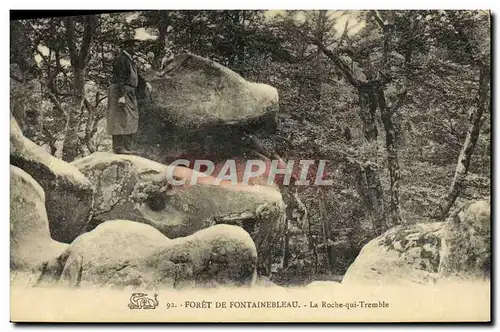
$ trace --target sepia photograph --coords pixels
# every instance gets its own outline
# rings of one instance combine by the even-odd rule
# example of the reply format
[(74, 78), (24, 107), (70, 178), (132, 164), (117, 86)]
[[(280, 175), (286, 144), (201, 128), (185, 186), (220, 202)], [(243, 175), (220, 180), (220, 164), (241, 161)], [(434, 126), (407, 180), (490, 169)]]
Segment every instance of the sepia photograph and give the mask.
[(10, 322), (36, 322), (311, 322), (480, 322), (491, 323), (492, 221), (491, 217), (492, 99), (491, 39), (492, 13), (488, 10), (171, 10), (59, 11), (10, 10)]

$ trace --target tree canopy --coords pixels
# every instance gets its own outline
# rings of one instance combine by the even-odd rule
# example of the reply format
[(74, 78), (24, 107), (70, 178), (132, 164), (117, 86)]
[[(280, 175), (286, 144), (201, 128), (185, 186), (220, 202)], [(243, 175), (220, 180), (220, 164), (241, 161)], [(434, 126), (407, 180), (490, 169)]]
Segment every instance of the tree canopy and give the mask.
[(96, 151), (108, 150), (110, 142), (104, 131), (107, 92), (113, 57), (120, 48), (120, 39), (134, 36), (144, 40), (137, 53), (139, 67), (160, 69), (171, 55), (189, 52), (211, 59), (233, 70), (248, 80), (270, 84), (278, 89), (280, 101), (279, 126), (275, 136), (276, 152), (285, 159), (318, 158), (331, 160), (328, 172), (333, 174), (334, 184), (328, 188), (304, 187), (288, 194), (299, 196), (310, 212), (306, 225), (289, 224), (283, 265), (277, 268), (283, 277), (299, 271), (308, 279), (308, 274), (343, 274), (365, 242), (398, 224), (443, 220), (466, 200), (490, 196), (491, 129), (490, 94), (490, 13), (486, 11), (382, 11), (249, 11), (241, 10), (187, 11), (145, 11), (11, 21), (11, 64), (16, 64), (21, 74), (19, 78), (11, 69), (11, 78), (26, 86), (35, 79), (40, 88), (38, 94), (13, 94), (26, 108), (23, 124), (26, 136), (43, 146), (52, 154), (69, 161)]

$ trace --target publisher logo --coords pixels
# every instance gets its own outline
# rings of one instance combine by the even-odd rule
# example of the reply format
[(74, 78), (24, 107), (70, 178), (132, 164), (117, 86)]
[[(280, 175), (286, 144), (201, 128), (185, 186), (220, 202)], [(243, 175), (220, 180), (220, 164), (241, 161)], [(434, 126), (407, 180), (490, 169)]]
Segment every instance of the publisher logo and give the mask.
[(153, 297), (154, 298), (148, 297), (148, 294), (144, 293), (133, 293), (130, 298), (130, 302), (128, 305), (129, 309), (156, 309), (159, 303), (157, 297), (159, 296), (155, 293)]

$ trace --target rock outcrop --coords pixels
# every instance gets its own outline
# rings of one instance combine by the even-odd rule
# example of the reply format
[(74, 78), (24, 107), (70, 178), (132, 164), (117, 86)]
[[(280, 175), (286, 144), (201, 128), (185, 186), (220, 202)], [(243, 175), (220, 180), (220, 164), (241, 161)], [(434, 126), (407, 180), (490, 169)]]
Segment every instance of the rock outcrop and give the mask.
[(52, 238), (61, 242), (69, 243), (82, 233), (91, 217), (93, 198), (93, 190), (91, 182), (73, 166), (51, 155), (23, 135), (16, 121), (11, 114), (11, 127), (10, 142), (11, 146), (10, 157), (10, 163), (22, 169), (31, 175), (41, 186), (45, 193), (45, 204)]
[(40, 285), (56, 283), (70, 286), (122, 288), (126, 287), (146, 289), (157, 288), (215, 287), (220, 285), (229, 286), (240, 286), (249, 285), (255, 282), (257, 253), (253, 242), (248, 233), (239, 227), (227, 225), (217, 225), (197, 232), (189, 236), (170, 240), (152, 226), (125, 220), (112, 220), (101, 224), (92, 231), (79, 236), (61, 256), (47, 263), (40, 279)]
[(45, 195), (41, 186), (27, 173), (21, 169), (14, 166), (10, 166), (10, 251), (10, 266), (13, 277), (18, 272), (35, 273), (42, 263), (57, 257), (66, 249), (67, 245), (53, 240), (50, 235), (49, 224), (45, 207)]
[(432, 283), (438, 278), (444, 223), (434, 223), (424, 224), (420, 223), (414, 225), (394, 227), (365, 245), (354, 262), (349, 267), (342, 281), (343, 283), (378, 284)]
[(423, 223), (394, 227), (365, 245), (356, 259), (346, 272), (342, 282), (352, 284), (388, 284), (392, 285), (405, 284), (432, 284), (447, 278), (466, 279), (489, 278), (491, 253), (490, 212), (490, 203), (486, 201), (479, 201), (468, 206), (462, 211), (446, 222)]
[[(250, 82), (231, 70), (211, 60), (192, 54), (177, 54), (161, 72), (155, 71), (144, 73), (144, 77), (153, 87), (151, 94), (142, 93), (145, 86), (140, 84), (139, 93), (139, 105), (141, 110), (136, 148), (138, 154), (148, 159), (167, 164), (177, 159), (188, 159), (193, 167), (193, 159), (208, 159), (215, 164), (216, 169), (229, 160), (235, 160), (238, 166), (244, 165), (248, 159), (261, 159), (269, 165), (277, 158), (276, 148), (277, 144), (273, 137), (277, 127), (277, 117), (279, 109), (278, 89), (265, 84)], [(268, 208), (258, 211), (241, 202), (242, 207), (232, 211), (236, 200), (245, 200), (246, 194), (230, 197), (231, 208), (224, 211), (222, 206), (217, 208), (216, 214), (222, 216), (226, 223), (254, 225), (256, 220), (269, 220)], [(267, 263), (259, 264), (261, 273), (269, 275), (272, 263), (267, 254), (263, 252), (264, 247), (277, 246), (284, 233), (276, 230), (275, 226), (266, 223), (259, 232), (260, 237), (255, 236), (256, 232), (246, 227), (254, 239), (259, 251), (259, 259)], [(206, 204), (197, 203), (207, 201), (207, 205), (214, 205), (211, 197), (201, 199), (202, 190), (210, 195), (211, 189), (198, 187), (189, 192), (189, 196), (197, 195), (189, 201), (196, 202), (202, 214)], [(214, 198), (219, 199), (225, 196), (229, 191), (214, 189)], [(278, 211), (283, 208), (272, 202), (270, 207), (272, 211)], [(215, 204), (227, 205), (221, 201)], [(218, 216), (213, 219), (221, 220)], [(279, 178), (275, 183), (279, 184)]]
[(152, 94), (140, 100), (141, 114), (138, 135), (138, 150), (150, 159), (162, 160), (165, 156), (186, 153), (194, 155), (209, 154), (218, 160), (242, 155), (252, 148), (244, 140), (246, 134), (261, 131), (272, 132), (276, 128), (278, 107), (278, 94), (275, 88), (265, 84), (249, 82), (233, 71), (211, 60), (188, 53), (176, 55), (162, 73), (153, 71), (143, 74), (153, 88)]
[[(254, 240), (262, 262), (269, 261), (273, 247), (280, 247), (280, 232), (283, 225), (284, 206), (280, 192), (275, 186), (241, 185), (210, 185), (211, 177), (207, 177), (195, 185), (175, 186), (168, 185), (166, 170), (170, 167), (138, 156), (103, 153), (95, 153), (84, 158), (75, 161), (71, 164), (77, 168), (95, 184), (96, 191), (92, 225), (88, 230), (103, 221), (115, 219), (131, 220), (151, 225), (170, 238), (188, 236), (201, 229), (217, 224), (231, 224), (240, 226), (249, 232)], [(178, 178), (189, 178), (195, 171), (182, 167), (176, 167), (172, 173)]]
[(474, 203), (466, 207), (454, 215), (446, 225), (442, 261), (440, 267), (440, 273), (447, 277), (472, 278), (489, 278), (491, 269), (491, 226), (490, 201), (482, 200)]

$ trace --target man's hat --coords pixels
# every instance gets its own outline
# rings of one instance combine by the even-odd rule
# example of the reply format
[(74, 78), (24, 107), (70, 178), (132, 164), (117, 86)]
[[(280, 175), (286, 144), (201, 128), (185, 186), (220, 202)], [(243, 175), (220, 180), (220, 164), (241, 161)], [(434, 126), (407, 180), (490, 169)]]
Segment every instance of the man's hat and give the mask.
[(134, 46), (138, 44), (140, 41), (140, 40), (132, 38), (128, 38), (123, 40), (122, 45), (124, 47), (130, 46)]

